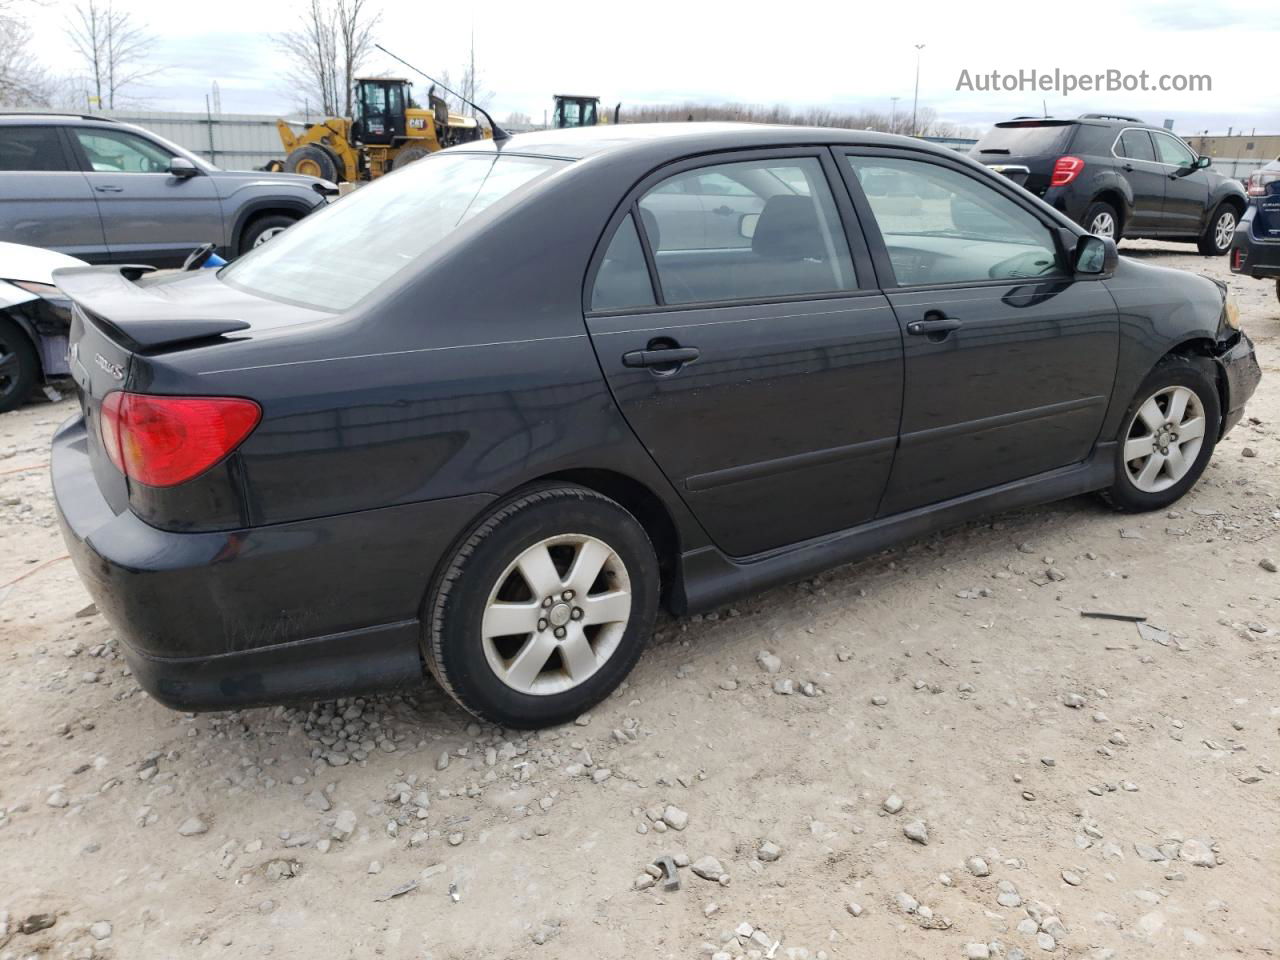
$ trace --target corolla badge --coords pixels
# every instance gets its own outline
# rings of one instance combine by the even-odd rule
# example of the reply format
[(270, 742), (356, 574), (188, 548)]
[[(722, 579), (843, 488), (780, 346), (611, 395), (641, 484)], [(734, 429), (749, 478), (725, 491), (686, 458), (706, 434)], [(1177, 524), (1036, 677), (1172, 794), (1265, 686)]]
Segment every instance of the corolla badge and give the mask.
[(99, 367), (117, 380), (122, 380), (124, 376), (123, 367), (106, 359), (100, 354), (95, 354), (95, 361), (98, 367)]

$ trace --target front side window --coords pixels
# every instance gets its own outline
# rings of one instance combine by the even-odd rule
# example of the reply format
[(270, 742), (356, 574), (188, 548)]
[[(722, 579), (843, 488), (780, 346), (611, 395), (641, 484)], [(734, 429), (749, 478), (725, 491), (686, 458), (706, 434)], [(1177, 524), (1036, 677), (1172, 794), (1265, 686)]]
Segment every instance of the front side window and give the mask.
[(66, 161), (58, 129), (52, 126), (0, 126), (0, 172), (42, 172), (65, 171), (70, 169)]
[(442, 153), (420, 160), (374, 182), (302, 220), (266, 244), (254, 249), (220, 271), (221, 278), (249, 292), (328, 310), (345, 310), (413, 263), (462, 224), (500, 202), (512, 199), (569, 162), (550, 158)]
[(1155, 155), (1150, 136), (1145, 130), (1126, 130), (1121, 136), (1118, 152), (1120, 156), (1130, 159), (1150, 162), (1155, 160)]
[(1050, 230), (1031, 213), (991, 187), (956, 170), (930, 162), (893, 158), (851, 156), (847, 158), (866, 196), (889, 253), (899, 286), (1032, 278), (1063, 274), (1062, 261)]
[(815, 157), (729, 163), (699, 168), (676, 175), (646, 193), (639, 202), (646, 238), (654, 255), (664, 301), (669, 304), (777, 297), (828, 293), (857, 287), (847, 241), (822, 167)]
[(94, 129), (75, 129), (75, 134), (90, 163), (92, 171), (99, 172), (168, 173), (172, 155), (141, 137), (122, 131)]
[(1182, 143), (1168, 134), (1153, 134), (1159, 159), (1162, 163), (1174, 165), (1180, 168), (1191, 167), (1195, 161), (1194, 154)]

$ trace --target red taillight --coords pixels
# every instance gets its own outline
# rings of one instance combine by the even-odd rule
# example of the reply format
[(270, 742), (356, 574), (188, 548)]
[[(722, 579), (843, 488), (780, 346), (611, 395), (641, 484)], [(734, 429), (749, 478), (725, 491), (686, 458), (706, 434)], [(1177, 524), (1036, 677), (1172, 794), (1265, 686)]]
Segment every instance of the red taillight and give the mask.
[(1064, 186), (1073, 182), (1084, 168), (1084, 161), (1078, 157), (1067, 155), (1057, 158), (1052, 173), (1050, 186)]
[(148, 486), (163, 487), (180, 484), (197, 476), (227, 456), (244, 440), (260, 421), (261, 409), (256, 402), (243, 398), (162, 396), (116, 391), (104, 397), (100, 415), (100, 432), (106, 452), (116, 467), (131, 479)]

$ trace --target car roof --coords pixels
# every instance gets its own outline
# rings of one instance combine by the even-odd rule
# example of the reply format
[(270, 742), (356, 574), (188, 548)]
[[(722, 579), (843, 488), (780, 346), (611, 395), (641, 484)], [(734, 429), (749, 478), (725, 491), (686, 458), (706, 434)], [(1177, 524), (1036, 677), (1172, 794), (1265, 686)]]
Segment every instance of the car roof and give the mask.
[(577, 160), (596, 155), (638, 151), (661, 152), (665, 146), (673, 157), (744, 147), (764, 148), (803, 145), (865, 145), (891, 147), (908, 147), (944, 155), (957, 155), (954, 151), (913, 138), (874, 132), (837, 128), (726, 122), (676, 122), (644, 124), (604, 124), (596, 126), (546, 130), (517, 134), (498, 142), (486, 139), (451, 148), (451, 152), (495, 152), (554, 157)]

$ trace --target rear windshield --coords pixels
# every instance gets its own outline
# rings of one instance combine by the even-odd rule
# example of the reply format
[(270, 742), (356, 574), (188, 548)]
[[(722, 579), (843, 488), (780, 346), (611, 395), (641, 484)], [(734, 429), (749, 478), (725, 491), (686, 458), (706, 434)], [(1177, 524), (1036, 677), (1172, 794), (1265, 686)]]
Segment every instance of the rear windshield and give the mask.
[(411, 264), (460, 225), (497, 202), (520, 191), (569, 162), (557, 159), (473, 154), (442, 154), (420, 160), (361, 188), (326, 208), (309, 216), (221, 270), (221, 279), (252, 293), (333, 311), (346, 310)]
[(1024, 157), (1064, 153), (1075, 124), (1071, 123), (1014, 123), (1009, 125), (1001, 124), (994, 127), (978, 141), (970, 153), (976, 157), (1013, 156)]

